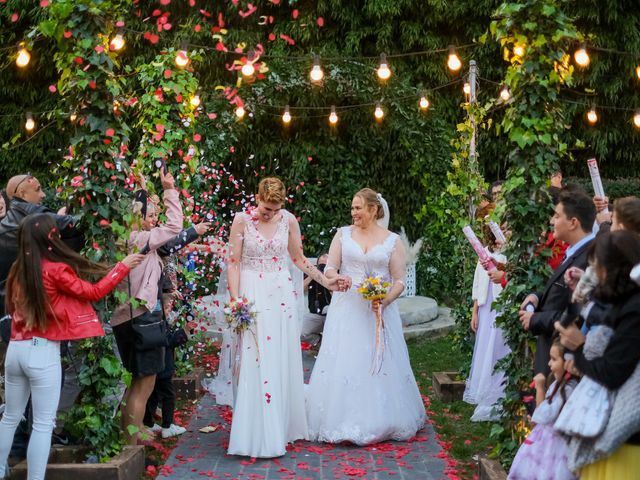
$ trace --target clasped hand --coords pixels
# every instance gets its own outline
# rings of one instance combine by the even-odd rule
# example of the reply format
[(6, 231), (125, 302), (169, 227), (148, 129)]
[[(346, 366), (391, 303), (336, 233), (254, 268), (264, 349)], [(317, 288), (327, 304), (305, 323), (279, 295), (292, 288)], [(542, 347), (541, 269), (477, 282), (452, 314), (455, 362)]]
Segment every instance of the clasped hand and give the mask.
[(337, 281), (338, 291), (343, 292), (344, 292), (350, 289), (352, 285), (352, 280), (350, 277), (342, 275), (337, 276)]

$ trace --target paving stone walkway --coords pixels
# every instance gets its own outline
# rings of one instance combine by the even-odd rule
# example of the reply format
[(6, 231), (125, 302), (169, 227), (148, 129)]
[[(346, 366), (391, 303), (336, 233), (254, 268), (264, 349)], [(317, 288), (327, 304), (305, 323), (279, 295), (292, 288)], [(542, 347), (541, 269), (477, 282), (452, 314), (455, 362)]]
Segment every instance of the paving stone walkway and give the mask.
[[(433, 428), (429, 423), (410, 442), (389, 442), (363, 447), (346, 444), (334, 445), (299, 441), (289, 447), (286, 455), (276, 459), (257, 459), (225, 455), (229, 437), (229, 421), (231, 414), (229, 408), (216, 405), (212, 395), (205, 393), (195, 410), (188, 427), (188, 432), (181, 436), (178, 444), (161, 469), (160, 478), (181, 479), (200, 479), (204, 478), (250, 480), (325, 480), (352, 479), (375, 480), (381, 479), (416, 480), (436, 480), (447, 478), (445, 456), (436, 440)], [(304, 354), (305, 377), (309, 375), (313, 364), (313, 357)], [(199, 429), (208, 425), (217, 426), (218, 430), (212, 433), (200, 433)]]

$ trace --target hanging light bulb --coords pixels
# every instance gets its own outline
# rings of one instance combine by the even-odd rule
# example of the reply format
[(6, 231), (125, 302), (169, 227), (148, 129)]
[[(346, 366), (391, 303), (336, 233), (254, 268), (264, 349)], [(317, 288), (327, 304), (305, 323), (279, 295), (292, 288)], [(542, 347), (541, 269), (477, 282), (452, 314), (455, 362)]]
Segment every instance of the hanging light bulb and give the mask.
[(125, 41), (123, 36), (119, 31), (113, 38), (111, 41), (109, 46), (111, 51), (119, 51), (124, 47), (125, 43)]
[(243, 119), (243, 116), (244, 118), (246, 112), (243, 106), (241, 105), (237, 107), (235, 111), (235, 114), (238, 119)]
[(378, 120), (382, 120), (385, 114), (385, 113), (380, 103), (378, 102), (376, 105), (374, 113), (375, 118)]
[(514, 55), (521, 57), (524, 55), (525, 50), (525, 46), (522, 44), (515, 44), (513, 50)]
[(588, 66), (590, 62), (590, 58), (588, 53), (586, 49), (586, 45), (584, 42), (577, 51), (574, 53), (574, 57), (575, 61), (579, 66), (583, 68)]
[(184, 49), (180, 49), (176, 55), (175, 59), (175, 63), (179, 68), (183, 68), (187, 66), (189, 64), (190, 60), (188, 56), (187, 51)]
[(592, 105), (591, 109), (587, 112), (586, 116), (589, 123), (593, 125), (594, 124), (598, 121), (598, 115), (595, 108), (595, 105)]
[(321, 66), (320, 61), (320, 57), (317, 55), (315, 55), (314, 58), (313, 66), (310, 72), (310, 79), (312, 83), (317, 84), (321, 83), (324, 77), (324, 72)]
[(331, 108), (331, 112), (329, 116), (329, 122), (331, 125), (335, 125), (337, 124), (339, 119), (337, 114), (336, 111), (336, 107), (332, 105)]
[(509, 100), (510, 98), (510, 92), (507, 86), (503, 86), (500, 92), (500, 98), (505, 102)]
[(423, 94), (420, 99), (419, 101), (419, 105), (420, 109), (424, 111), (428, 109), (430, 105), (430, 103), (425, 94)]
[(199, 94), (197, 91), (196, 93), (190, 100), (190, 105), (194, 108), (195, 108), (199, 107), (201, 103), (201, 99)]
[(387, 63), (386, 56), (383, 52), (380, 56), (380, 61), (379, 66), (377, 70), (377, 74), (380, 80), (381, 80), (385, 81), (389, 79), (391, 75), (391, 71)]
[(26, 114), (25, 129), (29, 132), (33, 131), (35, 127), (35, 122), (31, 113), (27, 112)]
[(634, 125), (638, 128), (640, 128), (640, 111), (636, 111), (635, 116), (634, 114), (633, 121)]
[(16, 65), (21, 68), (22, 68), (26, 67), (29, 63), (31, 58), (31, 55), (24, 45), (25, 44), (21, 42), (17, 57), (16, 58)]
[(471, 86), (469, 82), (464, 82), (463, 87), (463, 91), (465, 95), (469, 96), (471, 93)]
[(68, 117), (71, 122), (75, 122), (77, 118), (77, 113), (74, 111), (69, 114), (69, 117)]
[(449, 45), (449, 52), (447, 64), (448, 68), (453, 72), (456, 72), (461, 69), (462, 63), (456, 52), (454, 45)]
[(288, 104), (285, 108), (284, 112), (282, 116), (282, 120), (285, 125), (287, 125), (291, 122), (292, 118), (290, 112), (290, 111)]

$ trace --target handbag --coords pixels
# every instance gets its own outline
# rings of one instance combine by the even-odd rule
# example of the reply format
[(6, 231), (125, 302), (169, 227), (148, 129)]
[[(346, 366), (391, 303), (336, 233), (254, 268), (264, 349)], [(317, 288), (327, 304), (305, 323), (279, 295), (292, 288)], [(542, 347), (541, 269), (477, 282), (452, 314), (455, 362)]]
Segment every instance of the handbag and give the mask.
[(163, 347), (167, 345), (167, 334), (166, 323), (163, 317), (162, 311), (154, 311), (152, 312), (146, 312), (132, 319), (131, 323), (134, 334), (134, 342), (136, 350), (147, 350), (159, 347)]
[[(164, 310), (161, 304), (160, 310), (155, 310), (151, 312), (146, 311), (142, 314), (136, 317), (131, 319), (131, 324), (134, 335), (134, 346), (137, 351), (149, 350), (167, 346), (167, 325), (164, 316)], [(131, 297), (131, 283), (129, 275), (128, 280), (128, 287), (129, 297)], [(131, 317), (133, 314), (133, 309), (130, 302), (129, 305)]]
[(554, 425), (555, 429), (570, 436), (578, 436), (586, 438), (593, 438), (603, 432), (608, 422), (612, 407), (611, 392), (605, 387), (585, 375), (568, 399)]

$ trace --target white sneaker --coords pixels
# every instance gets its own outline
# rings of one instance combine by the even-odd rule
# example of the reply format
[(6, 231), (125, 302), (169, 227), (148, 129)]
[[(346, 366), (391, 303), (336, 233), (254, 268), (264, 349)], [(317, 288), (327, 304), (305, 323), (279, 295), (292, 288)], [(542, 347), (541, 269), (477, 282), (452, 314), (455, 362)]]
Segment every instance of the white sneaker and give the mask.
[(173, 424), (168, 428), (162, 428), (162, 438), (164, 439), (180, 435), (186, 432), (186, 428)]
[(153, 423), (155, 424), (151, 427), (149, 427), (149, 430), (155, 434), (156, 434), (160, 433), (163, 429), (161, 426), (156, 423)]

